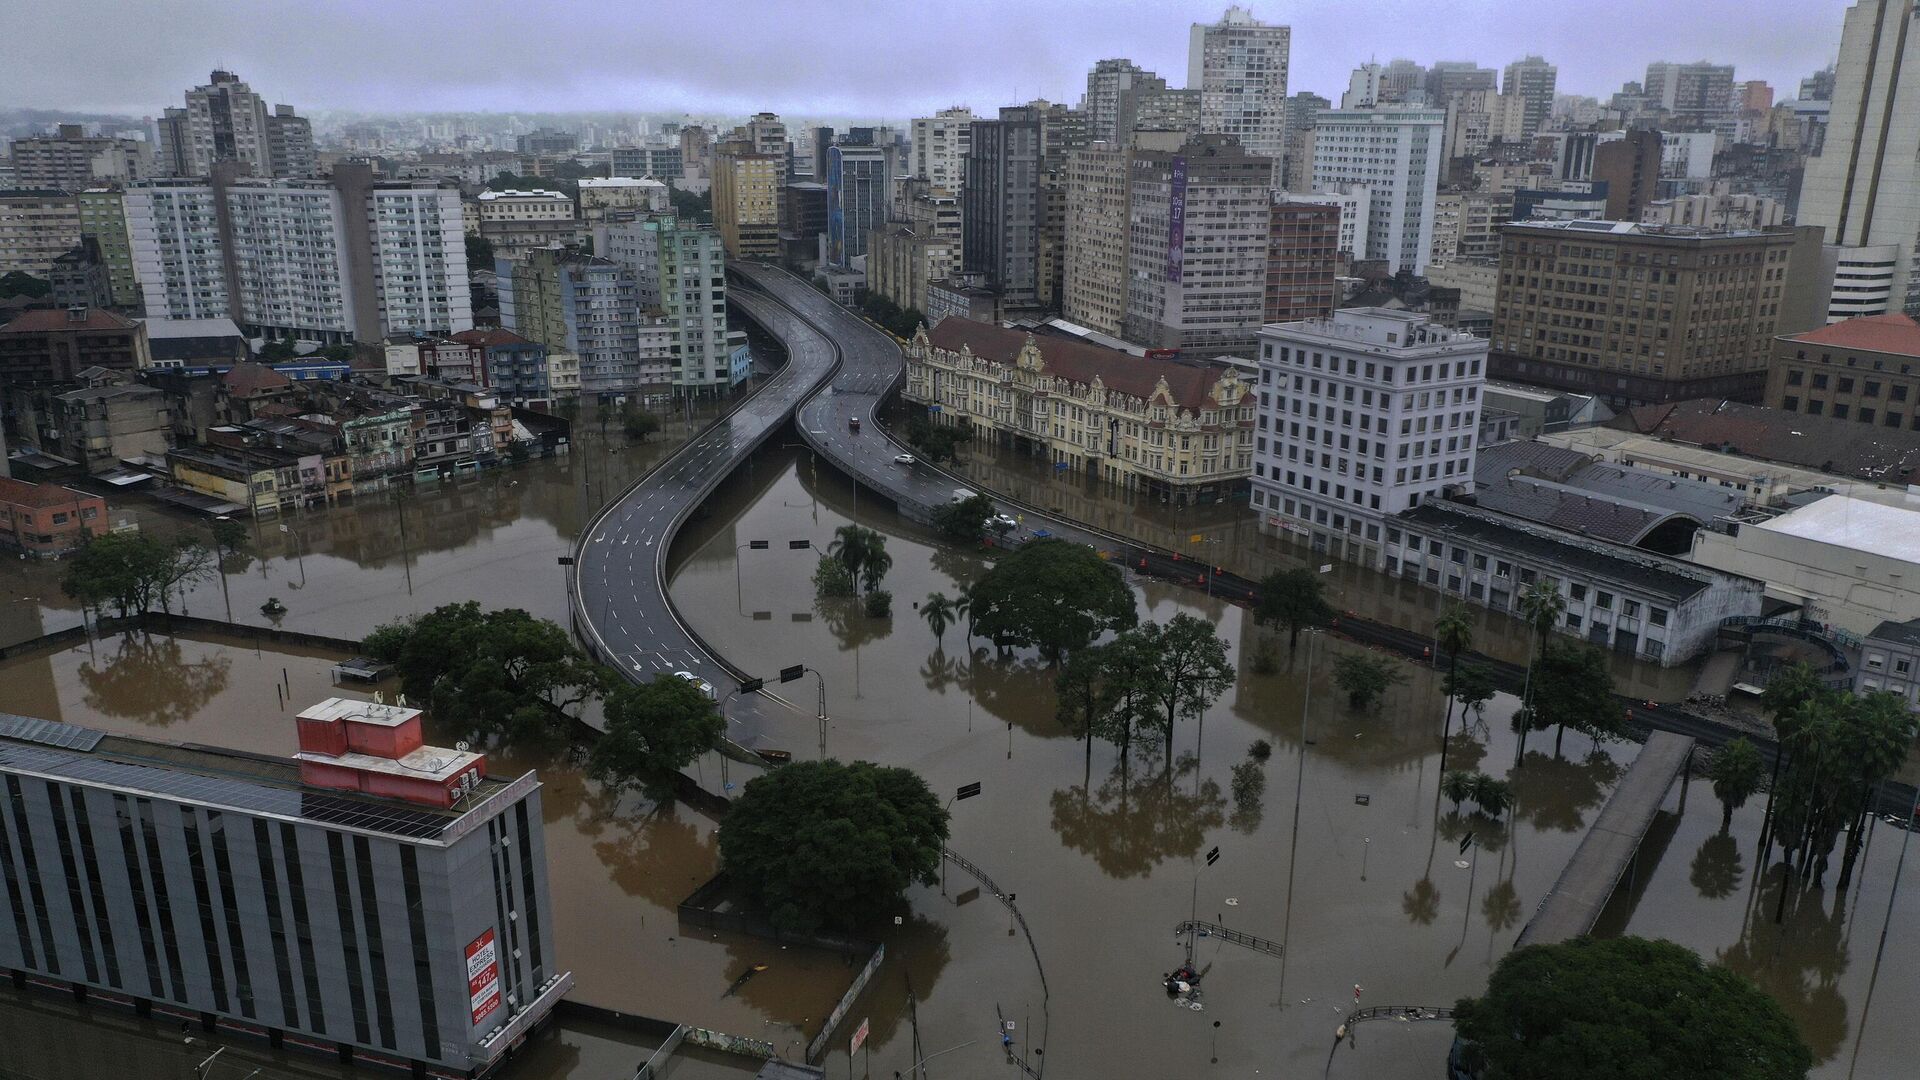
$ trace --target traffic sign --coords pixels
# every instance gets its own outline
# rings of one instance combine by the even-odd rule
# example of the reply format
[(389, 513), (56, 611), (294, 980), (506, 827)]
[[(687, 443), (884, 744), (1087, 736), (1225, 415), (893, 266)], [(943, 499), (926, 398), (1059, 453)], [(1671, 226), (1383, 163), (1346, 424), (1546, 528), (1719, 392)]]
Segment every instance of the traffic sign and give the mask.
[(955, 800), (964, 800), (981, 794), (982, 786), (980, 782), (972, 782), (960, 786), (956, 793)]
[(1220, 850), (1218, 846), (1215, 846), (1206, 853), (1205, 860), (1207, 865), (1210, 866), (1217, 862), (1220, 856)]
[(858, 1051), (868, 1037), (870, 1029), (869, 1018), (863, 1018), (862, 1022), (852, 1035), (850, 1043), (850, 1055)]
[(782, 668), (778, 680), (783, 683), (794, 681), (803, 677), (805, 670), (804, 665), (795, 665)]

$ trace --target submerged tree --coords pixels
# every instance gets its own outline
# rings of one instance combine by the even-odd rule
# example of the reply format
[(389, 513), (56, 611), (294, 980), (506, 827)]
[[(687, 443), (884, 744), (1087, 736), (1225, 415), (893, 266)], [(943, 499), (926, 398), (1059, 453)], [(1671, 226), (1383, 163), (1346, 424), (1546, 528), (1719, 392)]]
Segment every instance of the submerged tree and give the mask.
[(1256, 624), (1281, 626), (1289, 631), (1289, 649), (1297, 648), (1298, 636), (1303, 629), (1329, 621), (1333, 618), (1333, 607), (1325, 600), (1323, 582), (1318, 575), (1304, 567), (1270, 573), (1259, 582), (1253, 614)]

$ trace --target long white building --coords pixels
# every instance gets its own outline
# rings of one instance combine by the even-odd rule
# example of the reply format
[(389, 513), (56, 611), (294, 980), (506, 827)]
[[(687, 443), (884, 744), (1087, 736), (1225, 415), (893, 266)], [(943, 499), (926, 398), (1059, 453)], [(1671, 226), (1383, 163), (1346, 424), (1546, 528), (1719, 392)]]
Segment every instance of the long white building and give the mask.
[(133, 267), (150, 319), (230, 318), (252, 333), (333, 342), (376, 340), (392, 333), (453, 333), (472, 327), (461, 205), (457, 188), (426, 183), (375, 183), (366, 165), (341, 165), (330, 182), (236, 178), (225, 166), (210, 180), (162, 180), (131, 186), (124, 200)]
[(1342, 185), (1365, 185), (1370, 198), (1365, 252), (1355, 251), (1356, 257), (1386, 260), (1390, 273), (1405, 269), (1421, 274), (1429, 258), (1446, 117), (1444, 110), (1410, 107), (1384, 106), (1369, 109), (1333, 110), (1320, 113), (1316, 121), (1312, 180), (1315, 191), (1342, 191)]
[(1379, 308), (1336, 310), (1330, 319), (1271, 324), (1261, 330), (1252, 505), (1265, 525), (1308, 538), (1314, 548), (1374, 566), (1381, 565), (1383, 523), (1394, 515), (1444, 495), (1471, 493), (1488, 342), (1430, 321), (1427, 315)]
[(1249, 152), (1280, 161), (1286, 152), (1286, 128), (1291, 29), (1287, 26), (1266, 24), (1256, 20), (1248, 9), (1236, 5), (1228, 8), (1219, 23), (1191, 25), (1188, 62), (1188, 88), (1200, 90), (1201, 130), (1206, 133), (1232, 135)]

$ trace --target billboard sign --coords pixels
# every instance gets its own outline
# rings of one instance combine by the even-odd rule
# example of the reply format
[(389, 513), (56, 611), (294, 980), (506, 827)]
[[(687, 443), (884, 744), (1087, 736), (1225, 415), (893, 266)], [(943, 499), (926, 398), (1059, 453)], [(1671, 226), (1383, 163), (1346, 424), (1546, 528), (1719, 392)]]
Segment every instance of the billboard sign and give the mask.
[(1168, 226), (1167, 282), (1181, 284), (1183, 271), (1184, 221), (1187, 191), (1187, 163), (1184, 156), (1175, 156), (1171, 163), (1171, 185)]
[(500, 999), (498, 956), (494, 931), (489, 928), (467, 946), (465, 951), (470, 997), (471, 1018), (474, 1025), (479, 1026), (498, 1010)]

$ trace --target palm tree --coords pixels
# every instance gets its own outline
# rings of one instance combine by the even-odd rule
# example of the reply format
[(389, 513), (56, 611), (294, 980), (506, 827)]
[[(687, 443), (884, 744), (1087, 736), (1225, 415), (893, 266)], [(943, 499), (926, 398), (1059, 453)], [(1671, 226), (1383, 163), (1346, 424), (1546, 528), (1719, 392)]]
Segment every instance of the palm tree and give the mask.
[(1451, 801), (1457, 810), (1462, 802), (1473, 796), (1475, 785), (1475, 775), (1464, 771), (1458, 770), (1444, 773), (1440, 785), (1440, 792)]
[(1506, 782), (1484, 774), (1475, 774), (1472, 780), (1472, 792), (1471, 797), (1481, 811), (1491, 818), (1498, 819), (1512, 803), (1512, 790), (1510, 785)]
[(1780, 777), (1788, 757), (1786, 750), (1789, 735), (1799, 708), (1825, 691), (1819, 676), (1808, 663), (1801, 661), (1776, 670), (1769, 679), (1761, 695), (1762, 708), (1772, 717), (1776, 735), (1776, 750), (1763, 818), (1760, 843), (1761, 859), (1764, 865), (1773, 837), (1775, 793), (1779, 790)]
[[(1534, 583), (1520, 597), (1519, 606), (1524, 619), (1529, 624), (1539, 643), (1539, 650), (1530, 648), (1525, 683), (1523, 688), (1522, 707), (1526, 707), (1530, 701), (1532, 671), (1536, 659), (1544, 653), (1549, 634), (1558, 626), (1566, 609), (1566, 600), (1555, 585), (1542, 580)], [(1529, 715), (1528, 722), (1522, 725), (1515, 764), (1520, 765), (1523, 760), (1526, 738), (1533, 718)]]
[(937, 647), (943, 647), (944, 632), (955, 620), (954, 603), (941, 592), (929, 593), (921, 608), (921, 614), (936, 635)]
[[(1434, 624), (1434, 637), (1437, 645), (1449, 654), (1449, 686), (1455, 685), (1454, 678), (1457, 674), (1460, 654), (1472, 646), (1473, 632), (1469, 614), (1461, 603), (1453, 603)], [(1454, 696), (1448, 693), (1441, 748), (1440, 770), (1444, 774), (1446, 770), (1447, 741), (1450, 735), (1451, 714), (1454, 704)]]
[(973, 636), (976, 614), (974, 610), (972, 593), (973, 583), (966, 583), (958, 586), (956, 594), (952, 602), (952, 612), (956, 621), (965, 620), (968, 641)]
[(869, 530), (869, 549), (863, 562), (861, 577), (866, 591), (871, 592), (878, 589), (893, 562), (892, 556), (885, 551), (883, 538)]
[(840, 562), (857, 582), (870, 550), (870, 543), (867, 536), (868, 530), (859, 525), (849, 524), (837, 528), (833, 539), (828, 546), (827, 553)]
[(1732, 813), (1759, 789), (1763, 767), (1758, 751), (1750, 741), (1743, 737), (1737, 737), (1726, 744), (1714, 757), (1708, 770), (1714, 793), (1723, 805), (1722, 833), (1729, 831)]

